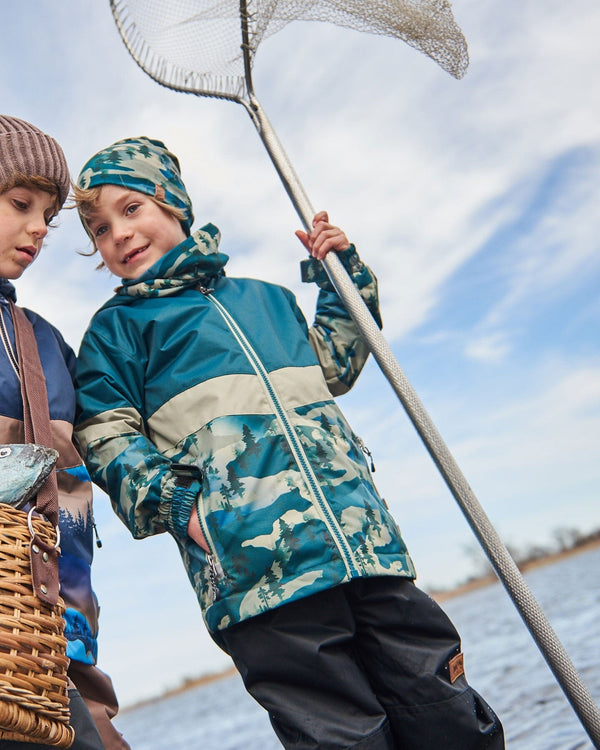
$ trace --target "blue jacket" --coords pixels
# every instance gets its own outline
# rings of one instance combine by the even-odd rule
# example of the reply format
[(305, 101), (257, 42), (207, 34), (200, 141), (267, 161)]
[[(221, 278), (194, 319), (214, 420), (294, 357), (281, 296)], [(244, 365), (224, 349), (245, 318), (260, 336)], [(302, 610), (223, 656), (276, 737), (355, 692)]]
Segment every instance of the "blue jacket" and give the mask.
[[(65, 619), (68, 657), (87, 664), (95, 664), (97, 656), (98, 604), (91, 585), (91, 567), (93, 552), (92, 485), (87, 471), (73, 442), (73, 422), (75, 414), (75, 396), (73, 382), (75, 367), (75, 356), (58, 331), (34, 311), (24, 310), (33, 327), (46, 380), (53, 441), (58, 452), (57, 475), (59, 495), (59, 524), (62, 554), (59, 559), (59, 573), (61, 593), (66, 605)], [(11, 364), (5, 347), (0, 339), (0, 443), (19, 443), (24, 441), (22, 400), (19, 380)], [(17, 301), (14, 288), (6, 279), (0, 278), (0, 310), (14, 350), (14, 331), (7, 300)]]
[[(167, 531), (175, 537), (210, 630), (217, 631), (271, 608), (361, 576), (392, 575), (414, 577), (414, 569), (396, 525), (373, 483), (360, 440), (356, 437), (332, 397), (350, 389), (369, 354), (319, 262), (309, 261), (303, 265), (304, 280), (314, 280), (321, 286), (314, 326), (309, 329), (290, 290), (254, 279), (227, 278), (223, 270), (228, 257), (218, 251), (219, 231), (209, 224), (172, 250), (134, 281), (127, 281), (95, 315), (82, 341), (77, 370), (78, 409), (77, 434), (93, 479), (108, 492), (117, 513), (136, 538)], [(376, 280), (352, 248), (339, 254), (375, 317), (379, 320)], [(207, 554), (186, 535), (187, 521), (195, 506), (211, 552)]]

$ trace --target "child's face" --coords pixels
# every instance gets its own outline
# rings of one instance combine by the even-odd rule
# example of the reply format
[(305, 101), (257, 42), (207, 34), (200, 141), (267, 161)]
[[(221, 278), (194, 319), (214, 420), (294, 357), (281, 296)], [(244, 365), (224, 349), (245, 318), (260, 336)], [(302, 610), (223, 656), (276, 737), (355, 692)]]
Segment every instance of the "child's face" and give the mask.
[(54, 216), (56, 205), (56, 198), (48, 193), (36, 188), (17, 186), (0, 194), (0, 277), (14, 280), (19, 278), (38, 255), (44, 238), (48, 230), (48, 224)]
[(186, 236), (178, 220), (169, 214), (143, 193), (114, 185), (103, 185), (96, 208), (87, 221), (90, 232), (106, 266), (116, 276), (126, 279), (136, 279), (171, 249), (184, 240)]

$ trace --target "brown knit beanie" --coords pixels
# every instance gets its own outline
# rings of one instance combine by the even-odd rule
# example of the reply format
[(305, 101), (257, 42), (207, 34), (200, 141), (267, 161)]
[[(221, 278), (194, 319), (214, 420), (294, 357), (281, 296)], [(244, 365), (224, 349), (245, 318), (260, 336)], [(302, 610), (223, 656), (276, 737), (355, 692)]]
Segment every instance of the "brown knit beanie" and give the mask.
[(63, 152), (56, 140), (28, 122), (10, 116), (0, 115), (0, 185), (11, 180), (17, 172), (25, 176), (37, 176), (44, 177), (56, 183), (61, 208), (66, 199), (70, 188), (70, 180), (68, 166)]

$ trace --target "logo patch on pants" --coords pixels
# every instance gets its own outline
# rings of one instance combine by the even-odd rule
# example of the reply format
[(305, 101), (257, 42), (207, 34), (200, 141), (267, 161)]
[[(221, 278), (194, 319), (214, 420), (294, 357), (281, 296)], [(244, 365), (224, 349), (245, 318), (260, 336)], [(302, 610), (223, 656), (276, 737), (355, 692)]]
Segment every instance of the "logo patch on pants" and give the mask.
[(464, 656), (462, 652), (454, 656), (448, 663), (450, 680), (452, 684), (462, 675), (464, 674)]

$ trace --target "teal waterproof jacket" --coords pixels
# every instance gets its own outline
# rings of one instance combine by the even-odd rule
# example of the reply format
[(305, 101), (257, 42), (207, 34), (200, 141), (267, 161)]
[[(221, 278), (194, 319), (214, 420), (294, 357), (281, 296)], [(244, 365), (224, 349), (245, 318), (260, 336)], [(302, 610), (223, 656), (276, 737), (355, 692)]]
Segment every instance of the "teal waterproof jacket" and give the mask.
[[(277, 606), (363, 576), (398, 575), (413, 578), (416, 573), (398, 529), (374, 485), (360, 439), (353, 432), (333, 399), (352, 387), (369, 354), (319, 261), (303, 261), (303, 280), (316, 281), (320, 288), (315, 322), (310, 330), (289, 289), (254, 279), (226, 277), (224, 270), (228, 257), (218, 251), (218, 228), (208, 224), (160, 259), (138, 279), (125, 282), (93, 318), (83, 340), (77, 367), (78, 410), (77, 435), (93, 479), (109, 494), (114, 509), (136, 539), (167, 531), (175, 538), (209, 630), (215, 632)], [(377, 322), (379, 318), (376, 279), (352, 248), (339, 254)], [(191, 511), (197, 511), (210, 551), (203, 550), (185, 533)]]

